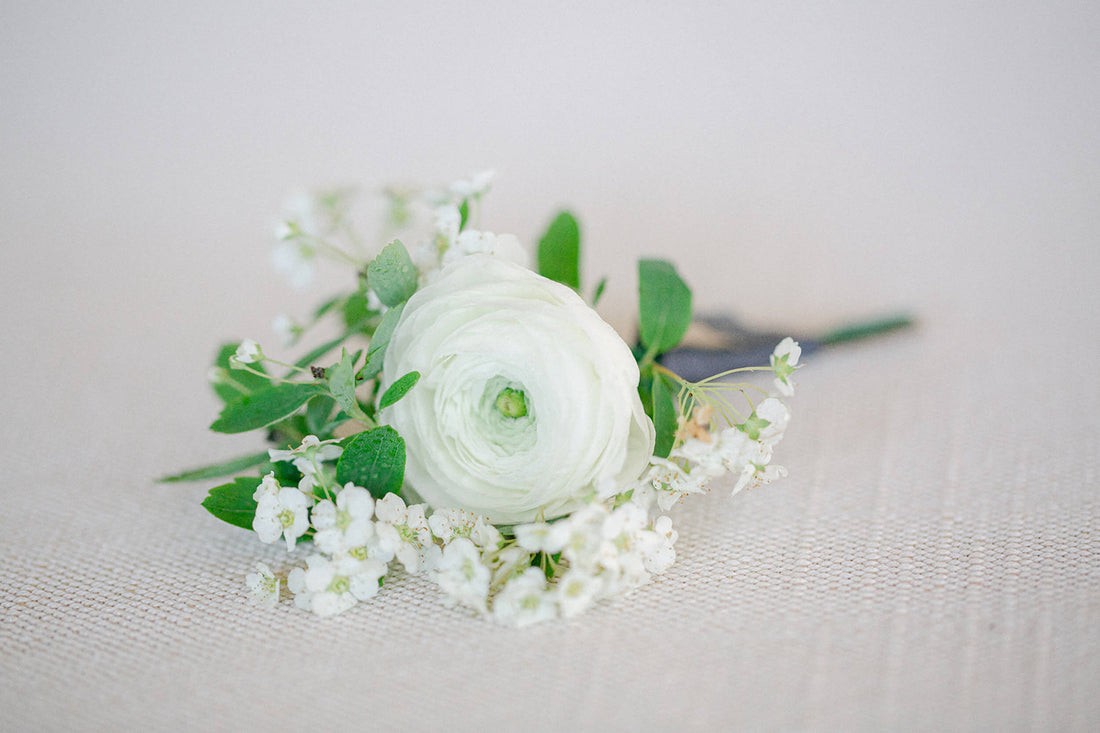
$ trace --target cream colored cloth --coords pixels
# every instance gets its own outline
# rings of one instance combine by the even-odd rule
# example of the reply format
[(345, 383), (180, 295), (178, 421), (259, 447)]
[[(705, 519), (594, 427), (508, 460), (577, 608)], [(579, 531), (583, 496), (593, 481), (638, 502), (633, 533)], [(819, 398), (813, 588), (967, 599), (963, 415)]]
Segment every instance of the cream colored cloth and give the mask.
[[(1100, 344), (1100, 255), (1096, 7), (1083, 3), (1015, 9), (792, 9), (670, 4), (668, 10), (522, 11), (410, 10), (192, 9), (5, 8), (0, 26), (2, 313), (0, 730), (820, 731), (1100, 730)], [(568, 201), (584, 225), (588, 283), (610, 273), (606, 312), (629, 325), (636, 256), (672, 256), (707, 310), (733, 310), (754, 324), (812, 331), (864, 314), (911, 307), (921, 320), (913, 331), (812, 355), (798, 374), (792, 424), (777, 457), (791, 476), (730, 500), (727, 483), (675, 510), (678, 562), (634, 595), (570, 620), (513, 631), (447, 608), (430, 582), (396, 576), (375, 599), (324, 622), (289, 605), (265, 612), (250, 606), (242, 579), (257, 559), (285, 569), (286, 552), (211, 518), (199, 504), (211, 483), (158, 486), (155, 476), (261, 447), (254, 436), (219, 437), (204, 430), (218, 410), (203, 375), (220, 339), (249, 336), (274, 345), (267, 323), (279, 311), (301, 316), (328, 289), (293, 294), (266, 265), (279, 196), (295, 185), (459, 176), (483, 164), (501, 168), (481, 225), (532, 241), (557, 204)]]

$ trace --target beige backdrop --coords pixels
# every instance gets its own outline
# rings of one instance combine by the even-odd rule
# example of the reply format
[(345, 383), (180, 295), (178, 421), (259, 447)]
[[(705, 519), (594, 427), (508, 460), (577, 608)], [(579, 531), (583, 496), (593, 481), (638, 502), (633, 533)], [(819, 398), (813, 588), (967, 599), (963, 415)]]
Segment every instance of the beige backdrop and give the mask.
[[(1100, 727), (1100, 556), (1098, 502), (1100, 199), (1100, 11), (1094, 2), (887, 5), (750, 3), (492, 4), (7, 3), (0, 10), (0, 213), (3, 385), (0, 600), (0, 730), (1088, 730)], [(500, 172), (482, 224), (531, 241), (560, 205), (573, 207), (585, 228), (587, 282), (610, 275), (605, 314), (626, 328), (634, 305), (633, 260), (639, 255), (674, 256), (703, 309), (735, 311), (754, 323), (810, 334), (857, 316), (907, 308), (921, 316), (918, 330), (808, 358), (781, 460), (789, 479), (730, 501), (723, 490), (677, 509), (679, 562), (654, 584), (578, 619), (515, 632), (445, 609), (431, 586), (412, 578), (390, 584), (378, 599), (325, 623), (285, 606), (267, 614), (248, 606), (241, 578), (255, 559), (283, 562), (279, 552), (209, 517), (199, 505), (208, 485), (155, 485), (161, 473), (259, 447), (254, 437), (223, 438), (204, 431), (218, 408), (203, 383), (208, 360), (222, 337), (269, 339), (274, 313), (302, 314), (336, 282), (330, 272), (307, 294), (288, 290), (268, 266), (269, 230), (289, 190), (333, 184), (444, 181), (486, 167)]]

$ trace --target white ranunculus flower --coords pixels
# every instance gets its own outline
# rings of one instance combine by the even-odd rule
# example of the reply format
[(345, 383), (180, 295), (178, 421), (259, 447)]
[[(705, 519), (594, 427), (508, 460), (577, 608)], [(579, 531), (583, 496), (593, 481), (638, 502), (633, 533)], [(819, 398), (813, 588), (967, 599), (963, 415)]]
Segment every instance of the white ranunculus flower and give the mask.
[(639, 371), (627, 344), (573, 290), (492, 255), (473, 254), (445, 268), (439, 279), (417, 292), (407, 303), (385, 354), (383, 392), (394, 379), (414, 370), (421, 372), (419, 383), (401, 400), (380, 412), (380, 420), (396, 429), (407, 443), (406, 481), (432, 507), (456, 507), (486, 516), (495, 523), (516, 523), (556, 517), (574, 510), (598, 483), (613, 480), (623, 485), (635, 480), (647, 467), (654, 445), (654, 429), (637, 396)]

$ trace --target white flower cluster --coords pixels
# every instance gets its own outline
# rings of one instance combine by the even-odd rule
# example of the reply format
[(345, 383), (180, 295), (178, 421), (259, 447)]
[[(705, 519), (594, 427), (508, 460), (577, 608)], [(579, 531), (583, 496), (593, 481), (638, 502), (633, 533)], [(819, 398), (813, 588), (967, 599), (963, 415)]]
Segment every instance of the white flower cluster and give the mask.
[(526, 267), (531, 265), (527, 251), (515, 236), (510, 234), (496, 234), (462, 225), (462, 205), (467, 206), (467, 214), (489, 190), (495, 173), (491, 170), (477, 173), (468, 180), (459, 180), (449, 185), (445, 190), (428, 192), (423, 198), (432, 208), (434, 221), (431, 236), (414, 250), (413, 257), (425, 284), (434, 282), (443, 268), (470, 254), (489, 254)]
[[(413, 203), (430, 214), (432, 221), (430, 234), (410, 251), (425, 283), (433, 282), (442, 268), (469, 254), (490, 254), (526, 267), (531, 265), (528, 252), (514, 235), (479, 230), (468, 223), (463, 227), (463, 207), (467, 216), (474, 214), (482, 199), (490, 190), (496, 171), (486, 170), (455, 181), (444, 187), (397, 196), (395, 201), (403, 208)], [(334, 256), (339, 260), (348, 261), (347, 251), (338, 245), (338, 237), (343, 234), (353, 191), (327, 191), (314, 194), (299, 192), (285, 201), (284, 216), (274, 229), (279, 245), (272, 251), (272, 263), (294, 288), (301, 289), (312, 283), (318, 256)], [(293, 332), (288, 323), (280, 322), (276, 329), (280, 334)], [(403, 213), (396, 219), (403, 220), (407, 217)], [(421, 237), (414, 232), (414, 240)]]
[(350, 191), (330, 191), (317, 194), (299, 192), (290, 197), (284, 204), (284, 217), (275, 228), (275, 235), (280, 244), (272, 251), (272, 263), (287, 279), (294, 289), (303, 289), (311, 283), (315, 272), (317, 254), (334, 248), (329, 239), (337, 232), (346, 214), (350, 199)]
[(537, 522), (513, 526), (514, 540), (481, 546), (472, 538), (456, 537), (445, 545), (441, 561), (431, 574), (453, 605), (462, 605), (507, 624), (522, 626), (557, 617), (571, 617), (581, 613), (598, 600), (626, 594), (669, 567), (676, 556), (673, 547), (677, 535), (666, 516), (651, 520), (645, 508), (629, 501), (616, 508), (597, 501), (553, 523)]
[(711, 481), (728, 473), (736, 477), (732, 495), (747, 487), (766, 484), (787, 474), (786, 468), (770, 463), (775, 447), (781, 439), (790, 417), (789, 409), (778, 399), (770, 397), (761, 402), (745, 422), (716, 432), (707, 431), (686, 438), (670, 455), (670, 459), (681, 459), (682, 465), (674, 460), (654, 458), (652, 467), (646, 477), (655, 494), (656, 503), (665, 511), (686, 495), (704, 493)]
[[(690, 421), (682, 418), (676, 447), (667, 459), (653, 458), (645, 475), (625, 488), (610, 482), (592, 494), (589, 504), (554, 522), (537, 521), (513, 525), (507, 537), (484, 517), (459, 509), (432, 509), (426, 504), (407, 505), (396, 493), (375, 500), (366, 489), (350, 483), (338, 487), (329, 463), (340, 457), (342, 450), (334, 441), (320, 441), (308, 435), (295, 450), (268, 451), (272, 460), (292, 462), (304, 477), (297, 486), (282, 487), (272, 473), (263, 478), (254, 494), (257, 505), (253, 528), (262, 541), (272, 543), (284, 539), (290, 552), (308, 532), (313, 544), (303, 566), (292, 569), (285, 582), (297, 606), (324, 617), (340, 613), (377, 594), (391, 563), (396, 561), (410, 574), (424, 574), (440, 587), (449, 606), (459, 606), (508, 625), (523, 626), (550, 619), (574, 617), (599, 601), (627, 594), (673, 565), (677, 535), (666, 512), (684, 496), (705, 492), (708, 482), (727, 473), (736, 477), (733, 492), (786, 475), (786, 470), (769, 462), (791, 416), (781, 400), (770, 396), (758, 403), (744, 421), (718, 431), (712, 427), (712, 409), (697, 406)], [(257, 603), (271, 607), (279, 601), (281, 580), (260, 563), (245, 580)], [(772, 360), (794, 366), (799, 356), (798, 344), (788, 339), (778, 346)]]
[[(301, 468), (313, 469), (306, 489), (281, 486), (272, 473), (264, 478), (253, 494), (258, 504), (252, 527), (263, 542), (271, 543), (284, 538), (289, 552), (312, 529), (312, 549), (303, 566), (292, 569), (285, 583), (297, 606), (323, 616), (332, 616), (376, 595), (391, 562), (396, 561), (410, 574), (425, 574), (440, 586), (450, 604), (463, 606), (505, 622), (521, 626), (556, 616), (575, 616), (597, 600), (627, 593), (672, 564), (676, 535), (667, 516), (651, 521), (645, 508), (631, 501), (613, 509), (598, 501), (555, 523), (531, 523), (514, 526), (515, 538), (506, 538), (484, 518), (458, 509), (440, 509), (428, 516), (426, 504), (408, 505), (393, 492), (376, 501), (366, 489), (350, 484), (329, 488), (328, 470), (319, 460), (337, 457), (338, 446), (310, 437), (295, 451), (271, 451), (273, 460), (292, 460)], [(278, 602), (281, 583), (263, 564), (245, 578), (255, 600), (268, 607)], [(314, 501), (313, 486), (333, 497)]]
[[(339, 613), (376, 594), (391, 560), (398, 559), (410, 573), (435, 565), (441, 552), (429, 530), (423, 505), (409, 507), (394, 493), (376, 502), (367, 490), (350, 483), (337, 487), (325, 462), (338, 459), (343, 450), (333, 441), (318, 441), (315, 436), (307, 436), (300, 447), (289, 451), (269, 450), (271, 461), (291, 461), (304, 476), (298, 486), (282, 487), (272, 473), (263, 478), (253, 495), (257, 505), (252, 527), (263, 542), (271, 543), (284, 538), (289, 552), (295, 550), (298, 540), (311, 529), (314, 552), (306, 558), (306, 567), (293, 569), (287, 579), (287, 587), (295, 596), (295, 604), (325, 617)], [(269, 581), (262, 568), (259, 576), (253, 575), (246, 579), (255, 597), (267, 600), (273, 593), (278, 598), (278, 584)], [(329, 497), (317, 501), (319, 493)]]
[[(652, 492), (658, 506), (666, 511), (686, 495), (704, 493), (712, 480), (731, 473), (736, 479), (731, 495), (735, 495), (746, 487), (764, 485), (787, 475), (785, 467), (771, 464), (774, 449), (782, 438), (790, 418), (789, 408), (779, 399), (769, 396), (759, 403), (745, 420), (717, 432), (711, 430), (712, 408), (696, 409), (692, 422), (681, 418), (678, 445), (670, 454), (670, 459), (653, 458), (641, 492)], [(801, 347), (788, 336), (781, 341), (770, 358), (777, 388), (785, 395), (793, 395), (793, 383), (790, 379), (801, 355)]]

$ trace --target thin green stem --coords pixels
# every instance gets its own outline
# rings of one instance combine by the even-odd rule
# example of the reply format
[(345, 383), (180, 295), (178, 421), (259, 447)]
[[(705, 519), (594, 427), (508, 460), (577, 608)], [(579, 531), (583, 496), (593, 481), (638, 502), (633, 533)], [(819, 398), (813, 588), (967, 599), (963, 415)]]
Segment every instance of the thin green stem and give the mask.
[(747, 383), (720, 383), (716, 384), (708, 384), (703, 386), (702, 389), (715, 391), (722, 390), (730, 390), (735, 389), (743, 393), (747, 390), (754, 390), (765, 396), (769, 394), (767, 390), (755, 385)]
[(346, 218), (341, 218), (339, 225), (340, 229), (344, 234), (352, 245), (354, 249), (361, 253), (365, 253), (365, 244), (362, 238)]
[(363, 263), (341, 248), (322, 238), (314, 236), (302, 235), (302, 238), (308, 242), (326, 251), (337, 258), (345, 261), (357, 269), (363, 266)]
[(708, 398), (706, 404), (710, 405), (720, 416), (724, 420), (730, 425), (734, 424), (734, 419), (740, 417), (740, 413), (732, 403), (723, 395), (720, 392), (711, 390), (705, 393)]
[(368, 430), (372, 430), (380, 426), (379, 424), (368, 416), (364, 415), (359, 417), (353, 416), (352, 415), (352, 419), (356, 421), (365, 426)]
[[(293, 373), (295, 372), (303, 374), (310, 374), (312, 377), (312, 372), (308, 369), (293, 364), (289, 364), (265, 355), (264, 357), (264, 361), (284, 367), (288, 369)], [(292, 381), (288, 379), (284, 379), (281, 381)]]
[[(290, 383), (294, 380), (274, 376), (253, 368), (239, 361), (235, 361), (232, 368), (249, 372), (273, 382), (284, 383)], [(280, 363), (265, 356), (262, 361), (271, 361), (275, 363)], [(242, 390), (246, 392), (249, 390)]]
[(238, 381), (232, 378), (230, 369), (219, 368), (219, 381), (222, 383), (232, 387), (243, 393), (248, 393), (250, 390)]
[(761, 371), (773, 371), (772, 366), (757, 366), (755, 367), (742, 367), (729, 370), (708, 377), (694, 384), (701, 385), (709, 383), (735, 373)]
[(334, 500), (334, 491), (329, 488), (327, 479), (329, 478), (324, 472), (316, 459), (316, 455), (311, 457), (311, 462), (313, 466), (317, 484), (325, 494), (327, 499)]
[[(509, 580), (513, 572), (509, 571), (508, 573), (502, 574), (500, 578), (490, 586), (489, 594), (491, 594)], [(498, 555), (504, 548), (503, 548), (493, 555)], [(528, 565), (530, 561), (530, 557), (528, 554)], [(516, 543), (513, 542), (510, 544), (514, 545)]]
[(680, 377), (666, 368), (660, 365), (655, 363), (655, 359), (658, 354), (658, 347), (655, 343), (647, 351), (639, 361), (639, 369), (643, 371), (646, 367), (651, 366), (656, 371), (660, 371), (672, 377), (681, 384), (685, 383)]
[(657, 363), (653, 363), (653, 370), (662, 374), (681, 386), (681, 388), (691, 388), (695, 385), (680, 376), (666, 367)]

